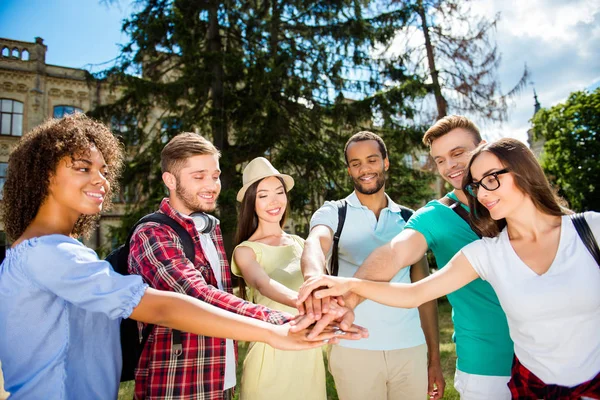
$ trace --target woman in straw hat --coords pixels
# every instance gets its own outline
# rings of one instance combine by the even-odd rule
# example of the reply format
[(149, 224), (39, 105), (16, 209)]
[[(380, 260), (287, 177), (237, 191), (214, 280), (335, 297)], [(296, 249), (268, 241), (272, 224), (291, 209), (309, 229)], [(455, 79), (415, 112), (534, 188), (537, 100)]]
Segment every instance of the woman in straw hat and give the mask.
[(23, 136), (10, 155), (2, 205), (4, 228), (13, 243), (0, 267), (0, 354), (5, 383), (0, 379), (0, 398), (7, 397), (3, 387), (10, 393), (10, 399), (117, 399), (121, 362), (119, 327), (122, 318), (130, 318), (150, 324), (158, 324), (201, 335), (232, 338), (238, 340), (264, 340), (276, 347), (295, 350), (313, 348), (336, 335), (330, 332), (316, 342), (308, 342), (299, 325), (291, 329), (289, 324), (278, 326), (229, 312), (188, 296), (149, 288), (138, 275), (123, 276), (116, 273), (108, 262), (99, 259), (96, 253), (75, 239), (91, 232), (98, 217), (111, 198), (111, 187), (116, 183), (123, 153), (118, 142), (107, 127), (79, 113), (60, 119), (49, 120)]
[[(232, 263), (231, 267), (234, 274), (242, 278), (240, 282), (241, 296), (246, 297), (246, 284), (250, 287), (248, 300), (278, 310), (294, 313), (298, 290), (304, 281), (300, 267), (300, 259), (305, 241), (298, 236), (288, 234), (283, 231), (288, 205), (287, 192), (295, 185), (292, 177), (278, 172), (267, 159), (258, 156), (248, 164), (243, 173), (243, 186), (236, 196), (241, 205)], [(241, 386), (241, 398), (245, 400), (293, 399), (326, 399), (325, 374), (321, 349), (298, 352), (285, 352), (260, 343), (252, 343), (244, 362)]]

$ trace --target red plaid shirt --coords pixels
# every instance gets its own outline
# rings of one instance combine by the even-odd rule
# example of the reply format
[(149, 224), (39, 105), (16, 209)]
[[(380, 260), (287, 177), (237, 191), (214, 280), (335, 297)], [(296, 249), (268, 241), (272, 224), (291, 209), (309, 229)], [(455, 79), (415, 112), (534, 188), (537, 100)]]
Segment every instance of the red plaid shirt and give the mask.
[(591, 380), (580, 384), (574, 387), (566, 387), (558, 385), (547, 385), (529, 370), (521, 364), (515, 355), (511, 373), (511, 379), (508, 384), (511, 394), (512, 399), (521, 400), (536, 400), (540, 399), (563, 400), (578, 400), (583, 397), (588, 397), (594, 399), (600, 399), (600, 372)]
[[(219, 289), (215, 276), (201, 246), (200, 239), (192, 219), (177, 212), (169, 205), (168, 198), (161, 202), (159, 211), (179, 222), (191, 235), (195, 244), (195, 261), (193, 265), (186, 257), (180, 239), (170, 227), (152, 222), (146, 223), (137, 228), (130, 245), (129, 272), (140, 275), (153, 288), (186, 294), (228, 311), (276, 324), (288, 323), (289, 315), (244, 301), (232, 294), (231, 273), (224, 249), (220, 226), (211, 235), (219, 254), (224, 292)], [(226, 352), (226, 339), (203, 336), (181, 332), (183, 351), (177, 358), (172, 351), (172, 329), (156, 326), (148, 339), (135, 372), (135, 399), (196, 399), (219, 400), (223, 398)]]

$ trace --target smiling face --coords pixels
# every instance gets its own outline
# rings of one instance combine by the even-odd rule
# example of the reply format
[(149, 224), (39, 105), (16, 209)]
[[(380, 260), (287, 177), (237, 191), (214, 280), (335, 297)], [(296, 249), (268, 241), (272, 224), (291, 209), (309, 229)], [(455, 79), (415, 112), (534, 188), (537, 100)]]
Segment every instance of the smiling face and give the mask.
[(274, 176), (263, 179), (260, 181), (257, 187), (255, 205), (255, 211), (260, 221), (279, 223), (285, 214), (287, 206), (287, 195), (283, 184), (281, 180)]
[(385, 172), (389, 167), (389, 161), (387, 157), (384, 159), (378, 143), (374, 140), (355, 141), (348, 145), (347, 150), (348, 169), (347, 170), (353, 181), (355, 189), (360, 193), (368, 195), (375, 194), (384, 188), (385, 182)]
[(214, 154), (205, 154), (190, 157), (186, 160), (185, 165), (174, 174), (167, 172), (163, 175), (163, 179), (170, 191), (170, 198), (171, 204), (175, 209), (184, 214), (188, 215), (194, 212), (213, 212), (217, 205), (217, 199), (221, 190), (220, 172), (218, 156)]
[(470, 154), (476, 147), (475, 139), (472, 133), (465, 129), (461, 128), (455, 128), (446, 134), (435, 139), (431, 144), (431, 155), (435, 163), (440, 176), (457, 190), (462, 190), (462, 182), (465, 172), (466, 167), (470, 158)]
[(53, 202), (71, 218), (77, 219), (81, 215), (92, 215), (101, 212), (106, 194), (110, 187), (106, 177), (108, 173), (108, 168), (103, 156), (97, 148), (93, 146), (87, 151), (83, 151), (75, 155), (62, 158), (59, 162), (55, 172), (50, 179), (49, 194), (44, 203)]
[[(480, 185), (477, 192), (477, 200), (489, 211), (491, 219), (498, 220), (509, 216), (519, 209), (527, 196), (516, 185), (513, 175), (509, 172), (497, 176), (499, 187), (495, 190), (488, 190)], [(484, 182), (489, 188), (492, 178), (491, 174), (506, 168), (495, 155), (487, 151), (482, 151), (473, 162), (470, 169), (471, 174), (474, 182)]]

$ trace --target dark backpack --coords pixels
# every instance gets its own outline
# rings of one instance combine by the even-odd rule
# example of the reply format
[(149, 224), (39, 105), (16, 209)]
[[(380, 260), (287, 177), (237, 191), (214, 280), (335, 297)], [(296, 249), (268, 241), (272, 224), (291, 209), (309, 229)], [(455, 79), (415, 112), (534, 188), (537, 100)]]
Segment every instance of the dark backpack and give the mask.
[[(186, 257), (193, 262), (195, 258), (195, 251), (193, 239), (187, 231), (180, 224), (170, 217), (162, 213), (153, 213), (145, 216), (138, 221), (131, 230), (125, 243), (109, 254), (106, 259), (117, 273), (124, 275), (129, 275), (128, 268), (128, 258), (130, 250), (130, 243), (134, 232), (140, 224), (148, 222), (154, 222), (166, 225), (173, 229), (179, 237), (182, 243)], [(120, 382), (134, 380), (134, 371), (137, 366), (138, 362), (147, 340), (154, 326), (149, 324), (145, 327), (141, 335), (138, 329), (138, 325), (137, 321), (127, 318), (122, 321), (120, 327), (120, 334), (122, 358), (122, 370)], [(181, 335), (179, 331), (173, 329), (173, 349), (176, 354), (180, 354), (182, 349), (181, 340)]]
[[(335, 202), (338, 208), (338, 225), (333, 237), (332, 252), (330, 263), (330, 274), (337, 277), (339, 270), (339, 242), (344, 225), (347, 211), (347, 204), (346, 200), (340, 200)], [(413, 211), (408, 208), (398, 205), (401, 210), (401, 215), (404, 221), (408, 222), (413, 213)]]

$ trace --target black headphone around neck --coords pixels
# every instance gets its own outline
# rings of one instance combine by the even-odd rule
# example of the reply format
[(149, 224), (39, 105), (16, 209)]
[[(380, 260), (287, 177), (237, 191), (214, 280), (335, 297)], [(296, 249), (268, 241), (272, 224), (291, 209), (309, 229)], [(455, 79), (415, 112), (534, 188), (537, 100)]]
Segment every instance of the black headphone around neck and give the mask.
[(198, 232), (202, 234), (206, 233), (209, 234), (213, 232), (218, 224), (219, 224), (219, 220), (215, 217), (211, 215), (207, 214), (203, 212), (195, 212), (189, 215), (193, 220), (196, 228)]

